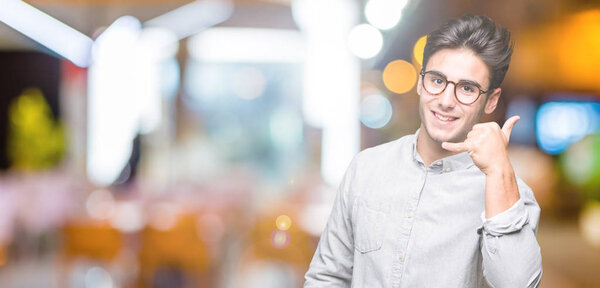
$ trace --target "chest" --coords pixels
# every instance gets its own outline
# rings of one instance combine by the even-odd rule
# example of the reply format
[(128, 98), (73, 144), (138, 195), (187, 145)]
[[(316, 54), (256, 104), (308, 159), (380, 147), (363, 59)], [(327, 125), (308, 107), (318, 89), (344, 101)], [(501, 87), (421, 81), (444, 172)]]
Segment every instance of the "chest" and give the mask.
[[(476, 170), (466, 169), (448, 173), (440, 173), (425, 171), (411, 171), (390, 176), (378, 176), (374, 175), (370, 177), (369, 185), (365, 185), (356, 202), (361, 204), (355, 211), (364, 210), (364, 206), (371, 211), (377, 211), (379, 221), (386, 219), (385, 223), (379, 223), (378, 226), (387, 231), (395, 231), (399, 229), (404, 233), (410, 233), (417, 237), (424, 235), (447, 235), (443, 238), (450, 240), (466, 236), (476, 237), (476, 230), (481, 224), (480, 214), (484, 211), (485, 199), (485, 176)], [(365, 221), (366, 225), (372, 225), (371, 221)]]

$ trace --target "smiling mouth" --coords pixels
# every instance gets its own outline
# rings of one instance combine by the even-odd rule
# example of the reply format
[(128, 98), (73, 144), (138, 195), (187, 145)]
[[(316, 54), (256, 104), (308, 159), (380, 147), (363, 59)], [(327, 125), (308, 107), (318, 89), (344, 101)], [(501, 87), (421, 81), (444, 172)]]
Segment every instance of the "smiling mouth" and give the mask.
[(441, 121), (446, 122), (455, 121), (453, 120), (459, 119), (456, 117), (446, 116), (438, 114), (438, 113), (432, 111), (435, 117)]

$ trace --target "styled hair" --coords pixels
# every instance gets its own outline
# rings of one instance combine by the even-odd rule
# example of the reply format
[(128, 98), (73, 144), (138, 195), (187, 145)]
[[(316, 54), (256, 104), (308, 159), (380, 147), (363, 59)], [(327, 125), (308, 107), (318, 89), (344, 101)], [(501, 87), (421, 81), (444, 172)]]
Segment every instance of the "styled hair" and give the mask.
[(466, 48), (472, 51), (476, 55), (487, 65), (490, 75), (490, 86), (488, 92), (499, 87), (503, 80), (508, 69), (514, 45), (510, 38), (510, 31), (504, 27), (497, 24), (487, 16), (477, 16), (470, 14), (466, 14), (461, 17), (450, 21), (428, 35), (423, 56), (423, 69), (424, 71), (430, 57), (437, 52), (444, 49), (453, 49)]

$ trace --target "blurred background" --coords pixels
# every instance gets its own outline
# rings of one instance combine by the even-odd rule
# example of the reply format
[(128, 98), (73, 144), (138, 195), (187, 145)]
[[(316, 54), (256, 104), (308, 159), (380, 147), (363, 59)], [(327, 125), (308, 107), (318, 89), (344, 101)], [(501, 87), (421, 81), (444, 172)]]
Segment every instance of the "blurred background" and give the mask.
[(541, 287), (600, 287), (600, 61), (600, 2), (586, 0), (506, 1), (443, 0), (35, 0), (0, 0), (0, 257), (0, 287), (300, 287), (331, 208), (338, 183), (352, 157), (361, 150), (414, 133), (419, 124), (416, 82), (427, 33), (446, 21), (468, 12), (486, 15), (510, 29), (516, 44), (512, 62), (504, 83), (499, 108), (483, 120), (501, 123), (514, 114), (522, 116), (512, 133), (509, 151), (516, 172), (532, 187), (542, 210), (538, 239), (542, 250), (544, 273)]

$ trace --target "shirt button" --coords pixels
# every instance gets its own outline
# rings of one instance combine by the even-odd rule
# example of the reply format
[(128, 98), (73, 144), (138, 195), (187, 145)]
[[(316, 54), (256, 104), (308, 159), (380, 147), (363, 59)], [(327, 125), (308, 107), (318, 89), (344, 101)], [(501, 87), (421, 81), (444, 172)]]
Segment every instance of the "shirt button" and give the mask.
[(400, 252), (398, 256), (398, 259), (401, 261), (403, 261), (404, 256), (402, 252)]
[(414, 213), (413, 212), (409, 212), (407, 216), (409, 218), (407, 219), (412, 219), (414, 215)]
[(434, 165), (438, 165), (438, 166), (443, 164), (440, 162), (442, 161), (438, 161), (434, 163)]
[(450, 172), (451, 170), (452, 169), (448, 167), (443, 170), (446, 172)]

